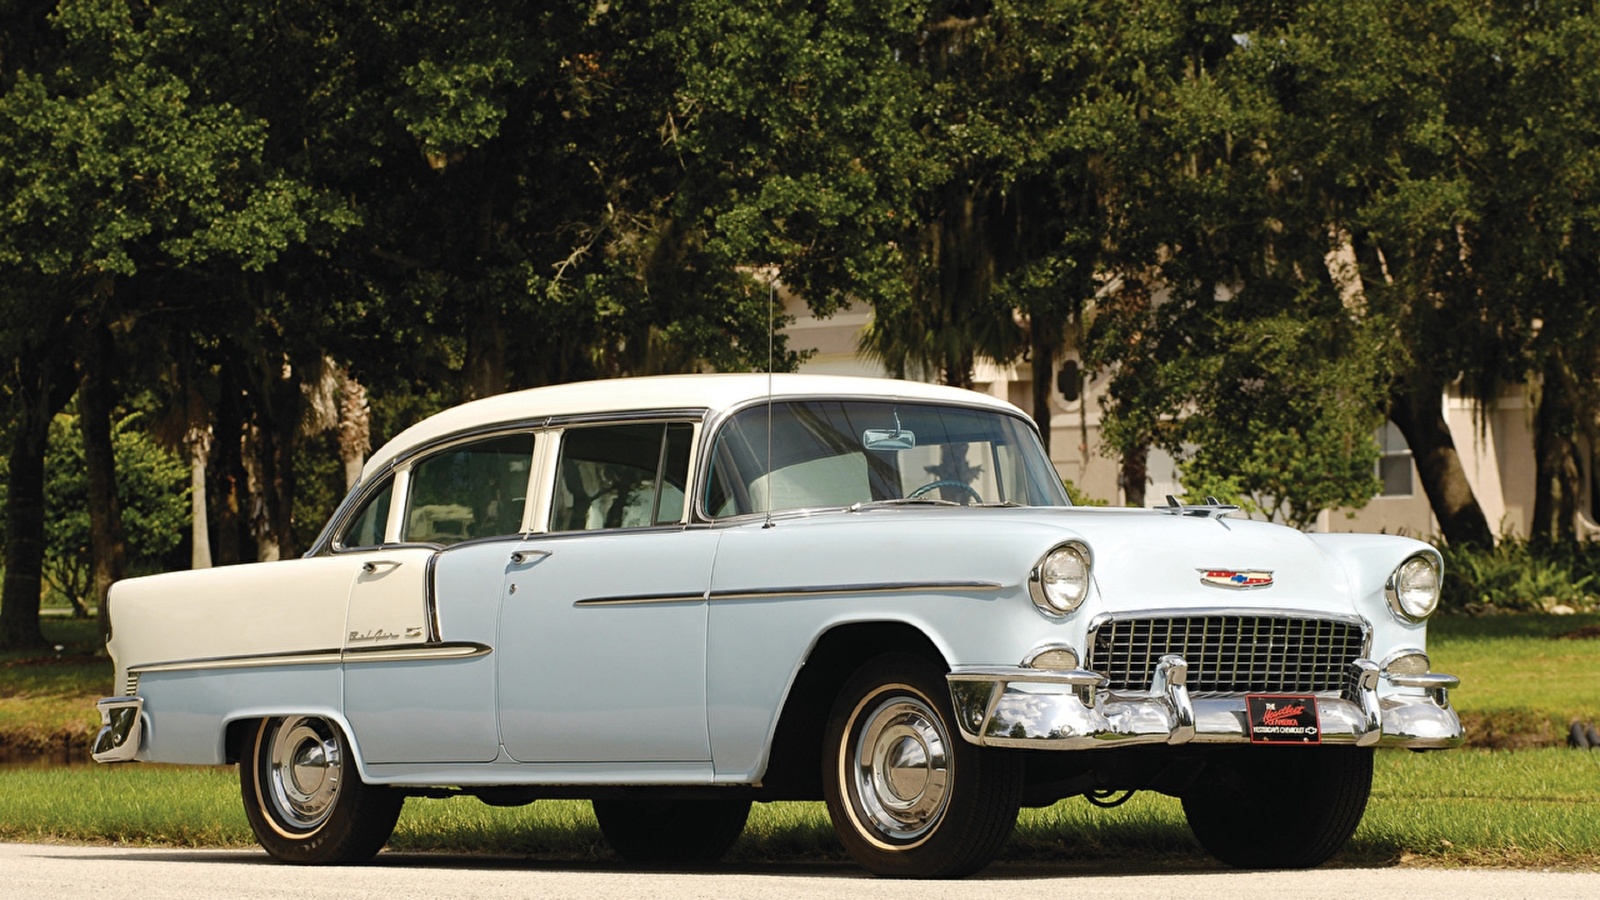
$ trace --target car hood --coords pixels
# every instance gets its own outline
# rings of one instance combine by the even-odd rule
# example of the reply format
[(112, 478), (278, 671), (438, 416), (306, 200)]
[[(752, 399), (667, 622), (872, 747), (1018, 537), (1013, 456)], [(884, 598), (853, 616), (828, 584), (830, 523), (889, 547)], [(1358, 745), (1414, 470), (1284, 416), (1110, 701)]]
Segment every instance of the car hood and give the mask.
[[(880, 541), (841, 541), (832, 558), (837, 564), (858, 555), (883, 559), (881, 541), (889, 535), (918, 534), (922, 542), (921, 564), (951, 577), (962, 571), (1015, 585), (1047, 551), (1063, 541), (1078, 539), (1091, 549), (1095, 584), (1094, 605), (1105, 611), (1241, 606), (1356, 613), (1356, 602), (1348, 562), (1310, 536), (1288, 527), (1231, 516), (1176, 515), (1159, 510), (1100, 508), (1032, 508), (901, 508), (879, 509), (817, 517), (801, 527), (853, 531), (850, 524), (872, 527)], [(1405, 552), (1397, 547), (1393, 554), (1396, 565)], [(1244, 576), (1230, 580), (1225, 572)], [(1408, 546), (1414, 542), (1389, 538)]]
[(1102, 601), (1110, 609), (1144, 608), (1221, 607), (1240, 605), (1356, 612), (1350, 577), (1346, 567), (1308, 535), (1288, 527), (1241, 518), (1174, 514), (1148, 510), (1112, 511), (1069, 511), (1043, 517), (1080, 536), (1092, 551), (1095, 585)]

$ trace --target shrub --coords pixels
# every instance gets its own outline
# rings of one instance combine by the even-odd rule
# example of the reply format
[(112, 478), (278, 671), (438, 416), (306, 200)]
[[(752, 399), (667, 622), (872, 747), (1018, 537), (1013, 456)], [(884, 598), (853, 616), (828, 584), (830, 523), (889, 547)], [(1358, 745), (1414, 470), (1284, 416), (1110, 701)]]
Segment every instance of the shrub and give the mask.
[(1519, 611), (1550, 611), (1560, 604), (1579, 611), (1600, 607), (1600, 551), (1583, 542), (1532, 542), (1505, 536), (1493, 549), (1443, 546), (1445, 577), (1441, 607), (1450, 611), (1478, 614)]

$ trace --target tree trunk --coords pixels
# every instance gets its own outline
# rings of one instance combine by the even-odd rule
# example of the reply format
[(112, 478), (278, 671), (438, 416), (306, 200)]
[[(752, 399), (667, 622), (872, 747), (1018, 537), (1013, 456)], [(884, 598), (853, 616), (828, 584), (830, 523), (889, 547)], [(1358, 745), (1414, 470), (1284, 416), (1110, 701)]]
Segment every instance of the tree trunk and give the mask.
[(1454, 546), (1474, 546), (1486, 548), (1493, 545), (1493, 534), (1468, 480), (1443, 413), (1443, 387), (1425, 373), (1414, 371), (1403, 376), (1392, 389), (1390, 416), (1410, 446), (1419, 476), (1445, 541)]
[(1125, 452), (1122, 457), (1119, 484), (1123, 493), (1124, 505), (1130, 507), (1146, 507), (1146, 489), (1148, 482), (1148, 448), (1141, 447)]
[(506, 331), (506, 324), (496, 310), (475, 308), (467, 313), (466, 330), (467, 354), (466, 359), (467, 399), (477, 399), (502, 393), (508, 389)]
[(1032, 415), (1039, 429), (1044, 448), (1048, 458), (1050, 452), (1052, 411), (1051, 396), (1054, 378), (1056, 353), (1060, 342), (1060, 325), (1051, 317), (1036, 313), (1031, 317), (1029, 338), (1031, 344), (1030, 353), (1032, 360)]
[(209, 426), (191, 416), (185, 440), (191, 474), (191, 569), (203, 569), (212, 567), (211, 547), (209, 533), (207, 475), (212, 437)]
[(1530, 537), (1540, 541), (1574, 540), (1582, 475), (1576, 455), (1574, 387), (1570, 375), (1559, 352), (1552, 352), (1546, 359), (1542, 368), (1542, 384), (1535, 418), (1534, 446), (1536, 465), (1534, 509)]
[(88, 323), (79, 363), (81, 375), (78, 396), (78, 410), (84, 449), (90, 523), (92, 578), (92, 594), (100, 610), (102, 637), (108, 636), (105, 601), (111, 584), (126, 574), (126, 545), (116, 481), (115, 458), (112, 435), (113, 392), (108, 370), (113, 351), (111, 331), (103, 321)]
[(219, 386), (219, 401), (213, 409), (212, 437), (207, 464), (209, 521), (216, 539), (210, 547), (213, 565), (227, 565), (255, 560), (255, 551), (249, 539), (249, 509), (252, 497), (248, 487), (250, 477), (245, 468), (243, 447), (245, 430), (241, 391), (231, 373), (224, 373)]
[(344, 372), (340, 380), (340, 390), (338, 436), (339, 453), (343, 464), (346, 490), (353, 488), (358, 480), (367, 455), (371, 448), (371, 419), (366, 390), (362, 384)]
[(0, 591), (0, 650), (39, 647), (45, 644), (39, 621), (45, 541), (45, 458), (50, 421), (70, 397), (70, 379), (64, 391), (56, 376), (57, 362), (49, 357), (52, 347), (30, 358), (17, 359), (18, 384), (14, 386), (7, 501), (5, 511), (4, 583)]

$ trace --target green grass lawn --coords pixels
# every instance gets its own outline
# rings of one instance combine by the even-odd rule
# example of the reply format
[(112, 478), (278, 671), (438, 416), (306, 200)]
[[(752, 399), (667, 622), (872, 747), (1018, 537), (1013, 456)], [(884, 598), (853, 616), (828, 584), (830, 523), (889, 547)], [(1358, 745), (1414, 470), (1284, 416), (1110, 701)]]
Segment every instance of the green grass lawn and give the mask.
[[(1360, 829), (1335, 863), (1351, 865), (1426, 864), (1600, 868), (1600, 818), (1589, 814), (1600, 801), (1600, 753), (1543, 749), (1520, 751), (1466, 750), (1442, 753), (1379, 752), (1371, 801)], [(254, 847), (242, 808), (233, 768), (77, 765), (0, 770), (0, 840), (112, 842), (136, 845)], [(1001, 860), (1071, 863), (1128, 862), (1154, 865), (1216, 868), (1191, 837), (1176, 799), (1141, 793), (1123, 806), (1103, 811), (1078, 798), (1023, 813)], [(395, 850), (493, 853), (548, 860), (612, 859), (585, 801), (542, 801), (521, 808), (499, 808), (462, 797), (408, 800), (390, 847)], [(746, 832), (730, 859), (747, 862), (845, 860), (821, 803), (757, 804)]]
[[(1452, 700), (1464, 718), (1472, 745), (1511, 748), (1554, 745), (1564, 741), (1571, 720), (1600, 723), (1600, 633), (1600, 614), (1565, 615), (1511, 615), (1480, 617), (1440, 617), (1430, 623), (1428, 648), (1435, 670), (1461, 676), (1463, 686), (1452, 694)], [(1587, 634), (1579, 638), (1562, 637), (1573, 634)]]
[[(1464, 686), (1452, 695), (1480, 748), (1440, 753), (1380, 752), (1366, 819), (1335, 863), (1600, 867), (1600, 754), (1560, 747), (1571, 719), (1600, 722), (1600, 637), (1562, 638), (1574, 632), (1600, 631), (1600, 614), (1562, 617), (1537, 615), (1437, 619), (1431, 627), (1429, 649), (1436, 670), (1461, 675)], [(252, 846), (233, 769), (138, 766), (0, 767), (0, 840), (60, 840), (182, 846)], [(1142, 793), (1122, 807), (1102, 811), (1078, 798), (1024, 813), (1002, 859), (1059, 863), (1124, 860), (1168, 870), (1177, 867), (1215, 868), (1188, 833), (1177, 800)], [(537, 859), (611, 859), (584, 801), (542, 801), (525, 808), (499, 809), (468, 798), (408, 801), (391, 846), (399, 850), (503, 853)], [(94, 623), (58, 619), (46, 622), (48, 638), (64, 645), (60, 658), (0, 658), (0, 747), (87, 737), (98, 724), (92, 703), (110, 690), (110, 662), (79, 655), (94, 642)], [(758, 804), (732, 859), (746, 862), (844, 860), (820, 803)]]

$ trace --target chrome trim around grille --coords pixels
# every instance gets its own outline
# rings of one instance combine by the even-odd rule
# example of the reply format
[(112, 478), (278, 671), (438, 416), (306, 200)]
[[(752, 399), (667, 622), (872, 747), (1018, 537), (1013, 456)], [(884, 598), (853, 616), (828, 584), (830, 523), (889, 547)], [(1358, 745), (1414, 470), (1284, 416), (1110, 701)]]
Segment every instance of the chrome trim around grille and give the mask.
[(1299, 692), (1335, 695), (1345, 688), (1349, 663), (1366, 655), (1370, 634), (1365, 622), (1355, 617), (1314, 615), (1279, 610), (1149, 610), (1135, 615), (1100, 615), (1090, 624), (1084, 667), (1107, 675), (1111, 691), (1143, 691), (1151, 689), (1160, 659), (1170, 654), (1184, 658), (1188, 664), (1188, 690), (1197, 696), (1241, 694), (1256, 692)]

